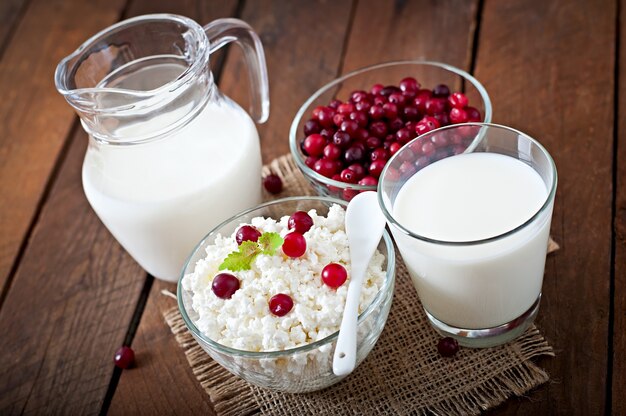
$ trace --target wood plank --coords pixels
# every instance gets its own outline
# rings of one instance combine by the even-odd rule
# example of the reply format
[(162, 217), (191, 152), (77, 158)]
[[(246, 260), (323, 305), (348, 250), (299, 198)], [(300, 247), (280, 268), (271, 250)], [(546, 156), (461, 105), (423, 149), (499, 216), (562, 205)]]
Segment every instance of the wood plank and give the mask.
[(27, 6), (27, 0), (3, 0), (0, 4), (0, 58), (6, 46), (20, 17), (22, 10)]
[(108, 412), (113, 415), (152, 415), (176, 413), (181, 414), (214, 414), (210, 400), (195, 377), (182, 350), (163, 319), (163, 312), (177, 305), (175, 300), (161, 294), (161, 289), (176, 293), (176, 285), (155, 280), (140, 325), (132, 344), (136, 355), (137, 367), (123, 372)]
[(439, 2), (419, 1), (409, 1), (383, 2), (373, 0), (359, 1), (344, 61), (343, 73), (377, 63), (390, 61), (420, 59), (444, 62), (469, 71), (472, 53), (471, 45), (474, 34), (474, 25), (477, 9), (477, 1), (443, 1)]
[[(618, 113), (617, 125), (616, 174), (616, 190), (614, 228), (614, 239), (615, 255), (613, 263), (615, 280), (613, 297), (614, 303), (613, 314), (614, 318), (613, 333), (612, 412), (616, 415), (626, 415), (626, 403), (623, 398), (626, 391), (626, 331), (626, 31), (623, 26), (618, 33), (620, 33), (618, 57), (619, 61), (617, 105)], [(626, 22), (626, 1), (621, 0), (619, 8), (620, 12), (620, 22)]]
[(73, 138), (73, 144), (35, 229), (0, 314), (0, 352), (0, 414), (38, 413), (91, 414), (99, 412), (113, 372), (112, 354), (123, 341), (145, 280), (145, 274), (115, 241), (93, 213), (83, 194), (80, 178), (82, 162), (87, 142), (86, 134), (79, 129)]
[(595, 2), (555, 2), (535, 1), (486, 1), (482, 17), (476, 75), (483, 82), (493, 101), (495, 122), (518, 128), (536, 138), (550, 151), (557, 165), (559, 182), (551, 231), (562, 249), (548, 259), (543, 287), (543, 299), (537, 322), (539, 327), (556, 351), (556, 358), (541, 363), (555, 380), (531, 394), (531, 399), (511, 399), (496, 413), (519, 414), (602, 414), (606, 410), (608, 326), (611, 241), (611, 203), (613, 124), (613, 77), (615, 49), (615, 3), (611, 1)]
[[(298, 109), (310, 95), (323, 85), (336, 77), (341, 59), (343, 42), (350, 16), (351, 2), (313, 2), (302, 0), (285, 2), (264, 0), (247, 2), (243, 12), (242, 19), (248, 22), (261, 37), (265, 50), (269, 74), (271, 107), (270, 118), (267, 123), (258, 127), (261, 140), (263, 159), (265, 164), (278, 156), (289, 152), (288, 139), (289, 128)], [(233, 53), (228, 56), (225, 71), (219, 84), (221, 90), (241, 104), (243, 108), (248, 108), (249, 99), (247, 85), (247, 72), (238, 48), (232, 48)]]
[(75, 119), (72, 109), (56, 91), (53, 81), (54, 71), (58, 62), (92, 34), (116, 21), (124, 5), (124, 0), (101, 0), (86, 2), (79, 2), (68, 0), (33, 0), (26, 14), (17, 27), (0, 63), (0, 90), (3, 98), (0, 102), (0, 186), (0, 225), (2, 232), (0, 243), (0, 290), (4, 287), (8, 276), (34, 216), (58, 155)]

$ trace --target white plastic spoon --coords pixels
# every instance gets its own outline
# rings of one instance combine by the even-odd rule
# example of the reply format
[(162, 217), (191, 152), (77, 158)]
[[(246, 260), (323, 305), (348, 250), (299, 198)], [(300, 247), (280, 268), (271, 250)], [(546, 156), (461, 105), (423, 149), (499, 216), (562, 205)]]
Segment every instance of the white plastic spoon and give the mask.
[(385, 218), (379, 207), (376, 192), (365, 192), (357, 195), (350, 202), (346, 210), (345, 227), (349, 242), (351, 263), (350, 280), (345, 307), (333, 359), (333, 373), (338, 376), (343, 376), (349, 374), (354, 370), (356, 363), (356, 347), (358, 308), (361, 290), (368, 264), (375, 250), (379, 243), (385, 227)]

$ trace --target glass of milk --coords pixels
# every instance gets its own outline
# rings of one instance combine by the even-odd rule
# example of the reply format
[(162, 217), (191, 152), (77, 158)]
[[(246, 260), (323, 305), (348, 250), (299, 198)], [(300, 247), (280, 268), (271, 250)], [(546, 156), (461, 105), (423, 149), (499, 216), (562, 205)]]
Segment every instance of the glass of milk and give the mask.
[(472, 347), (486, 347), (504, 343), (520, 335), (533, 321), (539, 308), (549, 232), (557, 181), (556, 167), (550, 155), (540, 143), (522, 132), (500, 125), (481, 123), (473, 123), (444, 127), (418, 137), (396, 153), (388, 163), (379, 180), (379, 201), (430, 322), (439, 333), (457, 339), (461, 345)]
[[(82, 126), (89, 134), (89, 143), (82, 169), (83, 186), (87, 199), (103, 223), (119, 242), (147, 272), (160, 279), (176, 281), (188, 255), (207, 231), (239, 211), (257, 205), (261, 200), (261, 158), (258, 135), (253, 119), (260, 124), (267, 119), (269, 111), (267, 71), (262, 45), (258, 37), (246, 23), (236, 19), (219, 19), (204, 27), (183, 16), (159, 14), (142, 16), (121, 22), (98, 33), (59, 63), (55, 75), (56, 87), (80, 116)], [(252, 93), (250, 111), (252, 118), (234, 102), (220, 92), (214, 83), (209, 64), (210, 54), (231, 41), (242, 47), (249, 70), (249, 79)]]

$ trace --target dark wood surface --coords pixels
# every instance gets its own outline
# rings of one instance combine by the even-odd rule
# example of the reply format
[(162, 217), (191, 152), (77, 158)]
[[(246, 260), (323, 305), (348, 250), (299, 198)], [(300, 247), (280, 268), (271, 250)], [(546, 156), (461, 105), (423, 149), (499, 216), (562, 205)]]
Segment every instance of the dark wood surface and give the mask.
[[(203, 24), (220, 17), (236, 16), (249, 22), (263, 39), (270, 74), (272, 111), (268, 123), (259, 127), (264, 162), (288, 152), (288, 128), (298, 107), (315, 89), (344, 72), (387, 60), (423, 58), (443, 61), (473, 72), (488, 90), (494, 107), (494, 122), (515, 126), (540, 140), (554, 156), (560, 176), (552, 232), (562, 249), (548, 260), (538, 326), (556, 350), (556, 358), (541, 361), (553, 380), (522, 398), (512, 398), (490, 414), (626, 414), (626, 113), (626, 36), (619, 23), (626, 18), (625, 1), (426, 1), (292, 1), (114, 0), (82, 2), (75, 0), (5, 0), (0, 7), (0, 259), (0, 414), (96, 414), (213, 414), (211, 403), (197, 382), (162, 317), (162, 311), (176, 304), (160, 291), (176, 289), (147, 275), (118, 245), (92, 211), (84, 197), (79, 175), (87, 139), (71, 109), (54, 88), (53, 75), (57, 62), (95, 32), (123, 18), (151, 12), (168, 12), (188, 15)], [(248, 89), (240, 52), (233, 48), (211, 59), (221, 90), (247, 107)], [(123, 371), (114, 369), (111, 356), (122, 343), (130, 343), (137, 354), (138, 368)]]

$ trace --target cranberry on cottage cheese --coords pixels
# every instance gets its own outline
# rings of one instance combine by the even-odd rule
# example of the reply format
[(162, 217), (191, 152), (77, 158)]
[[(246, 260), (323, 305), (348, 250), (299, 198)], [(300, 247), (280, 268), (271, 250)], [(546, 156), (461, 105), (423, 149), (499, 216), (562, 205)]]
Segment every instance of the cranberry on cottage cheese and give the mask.
[[(251, 270), (241, 271), (217, 271), (226, 256), (239, 248), (234, 234), (227, 237), (217, 235), (213, 245), (206, 247), (206, 257), (198, 261), (193, 272), (184, 276), (182, 282), (183, 289), (192, 292), (192, 306), (198, 315), (196, 325), (200, 331), (213, 340), (225, 346), (248, 351), (272, 351), (290, 349), (320, 340), (337, 331), (341, 322), (350, 276), (350, 263), (348, 242), (344, 227), (345, 210), (337, 204), (331, 206), (326, 217), (318, 215), (315, 210), (307, 211), (314, 224), (304, 235), (307, 245), (306, 252), (299, 258), (289, 258), (280, 249), (272, 256), (260, 254), (253, 260)], [(361, 294), (359, 312), (363, 311), (372, 301), (382, 286), (385, 278), (384, 256), (377, 250), (370, 263)], [(211, 289), (213, 279), (219, 272), (227, 272), (236, 276), (241, 285), (230, 299), (223, 299), (216, 296)], [(271, 218), (255, 217), (249, 223), (260, 232), (277, 232), (283, 237), (291, 231), (288, 226), (289, 215), (277, 221)], [(336, 289), (324, 284), (321, 277), (323, 268), (330, 263), (336, 263), (344, 266), (348, 272), (348, 280)], [(293, 301), (293, 308), (283, 316), (276, 316), (269, 311), (270, 298), (278, 294), (287, 294)]]

